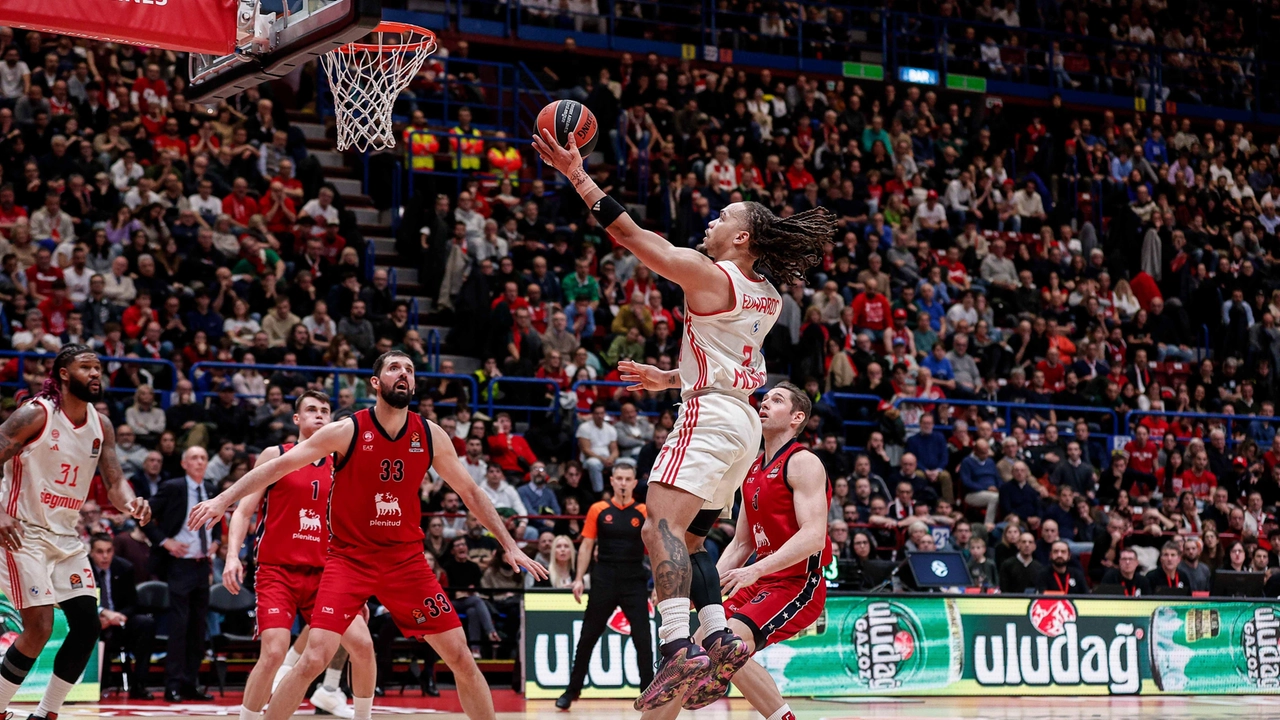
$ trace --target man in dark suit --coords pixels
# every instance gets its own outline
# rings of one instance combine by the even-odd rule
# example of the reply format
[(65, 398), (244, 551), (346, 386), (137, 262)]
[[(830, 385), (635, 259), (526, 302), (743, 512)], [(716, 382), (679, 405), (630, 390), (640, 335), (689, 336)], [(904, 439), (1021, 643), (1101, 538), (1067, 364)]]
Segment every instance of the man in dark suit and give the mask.
[(133, 658), (132, 668), (127, 665), (122, 670), (129, 675), (129, 699), (149, 700), (153, 697), (146, 687), (151, 669), (151, 657), (155, 642), (155, 619), (151, 614), (138, 612), (136, 587), (133, 563), (115, 556), (113, 539), (104, 533), (92, 536), (90, 552), (96, 584), (100, 589), (100, 617), (104, 647), (104, 669), (124, 649), (128, 649)]
[(163, 464), (163, 456), (157, 451), (150, 451), (146, 455), (142, 466), (142, 470), (129, 479), (136, 496), (149, 499), (156, 495), (163, 480), (162, 470)]
[(208, 459), (206, 450), (194, 445), (183, 454), (184, 477), (167, 480), (160, 485), (156, 496), (151, 501), (157, 521), (145, 527), (152, 544), (153, 572), (168, 583), (170, 599), (165, 698), (169, 703), (187, 700), (209, 701), (213, 698), (197, 686), (199, 669), (205, 653), (206, 617), (210, 598), (211, 560), (216, 555), (221, 531), (218, 526), (192, 531), (187, 528), (187, 520), (192, 506), (217, 494), (214, 485), (204, 480)]

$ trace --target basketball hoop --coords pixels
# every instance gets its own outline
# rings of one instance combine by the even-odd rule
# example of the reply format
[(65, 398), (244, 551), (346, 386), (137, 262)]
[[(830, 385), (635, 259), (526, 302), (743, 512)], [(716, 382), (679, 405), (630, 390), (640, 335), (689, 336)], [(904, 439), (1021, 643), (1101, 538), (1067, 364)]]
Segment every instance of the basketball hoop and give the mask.
[(341, 152), (353, 146), (361, 151), (393, 148), (396, 144), (392, 129), (392, 109), (399, 94), (416, 75), (425, 60), (437, 47), (436, 38), (431, 31), (409, 24), (383, 21), (369, 35), (367, 41), (349, 43), (320, 56), (334, 97), (337, 126), (337, 149)]

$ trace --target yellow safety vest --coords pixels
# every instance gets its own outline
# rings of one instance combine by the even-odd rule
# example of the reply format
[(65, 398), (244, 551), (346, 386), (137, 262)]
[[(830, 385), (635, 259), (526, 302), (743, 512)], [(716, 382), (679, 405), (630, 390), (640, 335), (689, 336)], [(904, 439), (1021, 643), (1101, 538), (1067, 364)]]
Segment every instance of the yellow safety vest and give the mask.
[(408, 149), (411, 171), (432, 171), (435, 167), (435, 155), (439, 150), (440, 145), (437, 137), (428, 130), (413, 127), (405, 128), (404, 135), (405, 144)]
[(481, 167), (481, 158), (484, 151), (484, 144), (480, 137), (480, 132), (474, 128), (466, 132), (456, 125), (450, 132), (454, 137), (450, 137), (450, 148), (453, 155), (454, 170), (459, 168), (458, 152), (461, 151), (461, 170), (479, 171)]

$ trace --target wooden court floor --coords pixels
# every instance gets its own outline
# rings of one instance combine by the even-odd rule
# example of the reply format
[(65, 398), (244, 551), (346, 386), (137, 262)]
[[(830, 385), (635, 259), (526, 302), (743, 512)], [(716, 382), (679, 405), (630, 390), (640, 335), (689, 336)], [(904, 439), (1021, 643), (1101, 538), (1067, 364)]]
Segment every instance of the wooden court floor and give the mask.
[[(790, 703), (799, 720), (861, 720), (867, 718), (973, 719), (978, 720), (1104, 720), (1112, 718), (1149, 718), (1155, 720), (1210, 720), (1233, 718), (1280, 718), (1280, 696), (1191, 696), (1187, 697), (1111, 698), (1100, 697), (1004, 698), (982, 697), (824, 701), (793, 699)], [(98, 704), (76, 704), (65, 706), (59, 720), (98, 718), (152, 718), (159, 720), (201, 718), (224, 720), (238, 716), (239, 697), (230, 693), (211, 704), (170, 705), (162, 702), (140, 703), (106, 700)], [(558, 711), (551, 701), (528, 701), (508, 690), (493, 691), (499, 720), (619, 720), (640, 717), (626, 700), (581, 700), (567, 713)], [(396, 720), (465, 720), (453, 692), (443, 689), (441, 698), (424, 698), (414, 691), (375, 699), (374, 718), (396, 716)], [(760, 720), (760, 716), (743, 700), (726, 700), (699, 711), (682, 713), (681, 720)], [(8, 708), (20, 720), (35, 710), (35, 706), (17, 705)], [(297, 714), (315, 715), (308, 704)]]

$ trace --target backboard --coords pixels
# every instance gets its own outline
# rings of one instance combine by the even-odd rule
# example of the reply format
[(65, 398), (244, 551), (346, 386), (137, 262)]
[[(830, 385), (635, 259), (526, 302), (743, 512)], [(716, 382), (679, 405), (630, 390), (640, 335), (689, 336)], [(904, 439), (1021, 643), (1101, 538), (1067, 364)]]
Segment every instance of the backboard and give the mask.
[(191, 53), (189, 100), (207, 103), (225, 99), (267, 80), (283, 77), (314, 57), (366, 36), (381, 20), (381, 0), (240, 0), (237, 16), (236, 52), (223, 55)]

